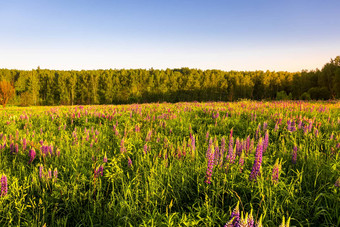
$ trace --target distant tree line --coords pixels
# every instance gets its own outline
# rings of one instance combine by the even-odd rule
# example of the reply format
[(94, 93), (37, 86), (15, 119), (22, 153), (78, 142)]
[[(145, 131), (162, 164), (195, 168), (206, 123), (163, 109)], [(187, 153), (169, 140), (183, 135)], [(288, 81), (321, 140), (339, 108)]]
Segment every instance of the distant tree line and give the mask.
[(289, 72), (255, 71), (231, 71), (190, 69), (186, 68), (161, 70), (149, 69), (123, 69), (68, 71), (42, 69), (38, 68), (30, 71), (18, 70), (0, 69), (0, 81), (8, 81), (15, 89), (15, 94), (10, 103), (25, 105), (62, 105), (85, 104), (109, 104), (155, 102), (202, 101), (235, 101), (241, 99), (266, 100), (299, 99), (331, 99), (340, 98), (340, 55), (325, 65), (321, 70), (305, 71), (293, 73)]

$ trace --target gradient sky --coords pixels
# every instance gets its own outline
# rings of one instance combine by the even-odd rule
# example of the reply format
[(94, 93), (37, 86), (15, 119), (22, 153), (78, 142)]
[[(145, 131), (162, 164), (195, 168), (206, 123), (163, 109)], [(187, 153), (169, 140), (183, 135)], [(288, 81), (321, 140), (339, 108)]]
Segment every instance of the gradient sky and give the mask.
[(340, 0), (334, 0), (251, 0), (225, 1), (207, 0), (160, 0), (156, 1), (138, 0), (132, 1), (126, 0), (116, 1), (82, 0), (34, 1), (0, 0), (0, 68), (21, 69), (29, 70), (34, 68), (63, 69), (151, 68), (160, 69), (185, 67), (205, 69), (242, 70), (270, 70), (299, 71), (303, 69), (311, 70), (319, 68), (340, 54)]

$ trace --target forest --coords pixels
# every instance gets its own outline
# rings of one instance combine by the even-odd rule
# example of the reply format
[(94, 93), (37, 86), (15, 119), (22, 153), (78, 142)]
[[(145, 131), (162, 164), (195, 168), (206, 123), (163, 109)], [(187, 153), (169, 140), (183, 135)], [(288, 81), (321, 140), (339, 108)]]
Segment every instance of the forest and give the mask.
[(0, 81), (7, 81), (15, 88), (15, 92), (8, 104), (25, 106), (38, 105), (71, 105), (114, 104), (162, 102), (197, 101), (235, 101), (244, 99), (259, 100), (324, 100), (340, 98), (340, 55), (324, 65), (322, 69), (308, 71), (304, 69), (300, 72), (270, 71), (232, 71), (192, 69), (186, 68), (161, 70), (155, 69), (121, 69), (68, 71), (62, 70), (36, 69), (28, 70), (0, 69)]

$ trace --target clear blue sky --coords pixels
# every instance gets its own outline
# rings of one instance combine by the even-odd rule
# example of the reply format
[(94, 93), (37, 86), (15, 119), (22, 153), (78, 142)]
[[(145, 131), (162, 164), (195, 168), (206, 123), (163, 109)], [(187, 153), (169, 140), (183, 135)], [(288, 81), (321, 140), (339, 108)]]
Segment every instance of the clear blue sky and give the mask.
[(205, 69), (240, 70), (276, 70), (299, 71), (303, 69), (311, 69), (320, 68), (332, 58), (340, 54), (340, 0), (243, 0), (233, 1), (167, 0), (149, 1), (137, 0), (133, 1), (125, 0), (117, 1), (81, 0), (35, 1), (1, 0), (0, 5), (0, 68), (25, 69), (40, 68), (59, 69), (153, 68), (172, 68), (185, 67)]

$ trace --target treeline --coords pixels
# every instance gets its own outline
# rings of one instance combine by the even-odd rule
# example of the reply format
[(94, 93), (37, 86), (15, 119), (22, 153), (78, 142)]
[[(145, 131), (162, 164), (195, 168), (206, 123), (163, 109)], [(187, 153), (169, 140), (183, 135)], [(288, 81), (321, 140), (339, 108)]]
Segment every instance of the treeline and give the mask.
[(154, 102), (203, 101), (233, 101), (241, 99), (248, 99), (259, 100), (266, 99), (271, 100), (280, 99), (331, 99), (340, 98), (340, 55), (325, 65), (321, 70), (304, 71), (293, 73), (289, 72), (253, 71), (231, 71), (191, 69), (187, 68), (159, 70), (149, 69), (95, 70), (69, 71), (40, 69), (40, 68), (29, 71), (19, 70), (0, 69), (0, 81), (9, 81), (15, 88), (15, 95), (10, 103), (20, 105), (62, 105), (85, 104), (108, 104)]

